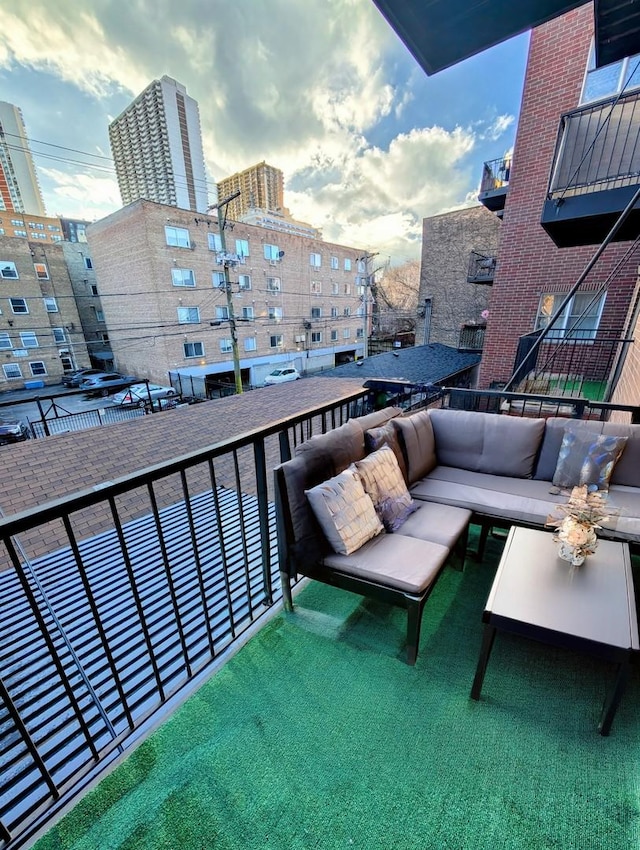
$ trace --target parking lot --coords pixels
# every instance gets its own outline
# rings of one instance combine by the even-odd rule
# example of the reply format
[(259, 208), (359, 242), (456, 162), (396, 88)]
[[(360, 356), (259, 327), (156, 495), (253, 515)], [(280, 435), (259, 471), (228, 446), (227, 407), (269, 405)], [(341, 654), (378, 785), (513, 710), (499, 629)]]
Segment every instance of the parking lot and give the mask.
[(61, 385), (54, 385), (36, 391), (30, 390), (11, 390), (0, 393), (0, 417), (17, 418), (29, 423), (41, 421), (43, 417), (50, 421), (68, 414), (84, 413), (106, 408), (116, 408), (109, 397), (92, 398), (88, 399), (81, 393), (69, 390)]

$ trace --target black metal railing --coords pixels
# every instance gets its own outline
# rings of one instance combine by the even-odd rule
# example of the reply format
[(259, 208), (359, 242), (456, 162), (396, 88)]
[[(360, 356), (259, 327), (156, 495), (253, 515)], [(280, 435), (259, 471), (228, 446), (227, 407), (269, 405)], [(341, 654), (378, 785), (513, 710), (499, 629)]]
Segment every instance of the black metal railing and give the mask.
[(509, 157), (502, 157), (494, 160), (485, 162), (484, 164), (480, 189), (480, 194), (482, 194), (499, 189), (506, 189), (509, 184), (511, 161)]
[(548, 192), (549, 199), (557, 199), (563, 196), (613, 189), (636, 184), (640, 178), (640, 93), (636, 91), (618, 99), (579, 108), (563, 115), (561, 119)]
[(483, 351), (486, 328), (484, 325), (478, 325), (468, 324), (461, 327), (457, 346), (459, 351), (479, 352)]
[(321, 407), (141, 471), (0, 520), (0, 771), (0, 847), (21, 847), (56, 810), (129, 745), (153, 719), (163, 715), (177, 698), (187, 692), (280, 597), (271, 471), (275, 464), (290, 457), (295, 445), (369, 410), (373, 393), (362, 388), (343, 401)]
[(471, 251), (469, 261), (467, 278), (468, 282), (475, 283), (493, 283), (496, 265), (496, 256), (485, 255), (475, 251)]
[(633, 340), (613, 334), (587, 331), (577, 329), (565, 336), (561, 336), (562, 331), (552, 332), (538, 347), (532, 350), (542, 331), (537, 331), (520, 337), (514, 367), (514, 374), (518, 379), (514, 388), (522, 392), (532, 392), (562, 395), (580, 396), (586, 394), (593, 400), (608, 401), (616, 366)]

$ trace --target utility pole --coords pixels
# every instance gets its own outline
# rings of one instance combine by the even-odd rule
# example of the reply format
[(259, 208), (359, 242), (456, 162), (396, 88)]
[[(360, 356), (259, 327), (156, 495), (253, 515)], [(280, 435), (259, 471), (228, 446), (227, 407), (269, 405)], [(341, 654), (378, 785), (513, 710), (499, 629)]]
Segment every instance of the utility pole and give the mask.
[(236, 394), (241, 394), (243, 390), (239, 354), (238, 342), (229, 268), (237, 266), (237, 260), (227, 253), (226, 248), (225, 230), (226, 222), (226, 209), (229, 203), (236, 199), (242, 193), (238, 189), (236, 192), (217, 204), (209, 208), (217, 210), (218, 225), (220, 234), (221, 252), (219, 256), (222, 260), (229, 326), (231, 335)]

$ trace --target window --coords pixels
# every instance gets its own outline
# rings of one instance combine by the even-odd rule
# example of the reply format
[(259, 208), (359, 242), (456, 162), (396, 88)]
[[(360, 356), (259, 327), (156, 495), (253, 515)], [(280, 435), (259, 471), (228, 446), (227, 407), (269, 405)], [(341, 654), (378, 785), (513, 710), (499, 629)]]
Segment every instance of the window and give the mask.
[(336, 282), (332, 282), (332, 295), (338, 295), (339, 293), (339, 284)]
[(204, 356), (204, 347), (202, 342), (185, 342), (183, 345), (184, 354), (185, 358), (201, 357)]
[(208, 244), (209, 250), (217, 252), (223, 252), (221, 234), (208, 232)]
[(22, 378), (22, 373), (19, 365), (14, 363), (12, 364), (3, 364), (3, 368), (4, 374), (6, 379), (11, 379)]
[(33, 229), (36, 230), (44, 230), (44, 223), (28, 222), (28, 226)]
[(267, 277), (267, 290), (273, 293), (275, 292), (279, 293), (281, 290), (281, 282), (280, 278), (274, 277)]
[(366, 274), (366, 262), (361, 259), (357, 261), (357, 269), (358, 273), (362, 274)]
[(20, 219), (11, 219), (11, 224), (15, 226), (24, 227), (24, 220)]
[(177, 309), (178, 323), (200, 323), (200, 312), (198, 307), (179, 307)]
[(91, 270), (93, 269), (93, 266), (92, 261), (90, 257), (84, 257), (84, 264), (86, 269)]
[(56, 298), (52, 297), (44, 297), (43, 300), (46, 311), (50, 313), (54, 313), (59, 312)]
[(171, 270), (172, 274), (172, 282), (174, 286), (187, 287), (196, 287), (195, 278), (193, 270), (190, 269), (174, 268)]
[(269, 320), (277, 322), (281, 321), (283, 317), (283, 309), (280, 307), (274, 307), (270, 306), (268, 309), (268, 316)]
[(249, 337), (244, 339), (244, 350), (248, 352), (257, 350), (257, 343), (255, 337)]
[(4, 279), (18, 279), (18, 275), (15, 263), (8, 261), (0, 261), (0, 277)]
[(363, 338), (364, 334), (362, 326), (356, 329), (356, 338), (360, 339)]
[(63, 239), (63, 237), (59, 235), (51, 235), (51, 237), (50, 238), (52, 242), (61, 242)]
[(99, 295), (98, 288), (96, 284), (90, 284), (90, 291), (92, 296), (97, 296)]
[(345, 307), (343, 311), (343, 315), (348, 318), (351, 314), (351, 308), (349, 307)]
[(331, 318), (337, 318), (338, 316), (338, 308), (336, 307), (331, 307)]
[(228, 338), (221, 339), (219, 344), (221, 353), (232, 353), (233, 347), (232, 339)]
[(311, 333), (311, 342), (314, 343), (318, 343), (322, 342), (322, 332), (320, 331), (315, 331)]
[(104, 314), (103, 310), (95, 307), (92, 308), (94, 315), (95, 321), (99, 322), (103, 322), (105, 321)]
[(314, 319), (320, 319), (322, 316), (322, 308), (320, 307), (312, 307), (311, 310), (311, 318)]
[(320, 281), (311, 281), (310, 288), (311, 294), (316, 295), (321, 295), (322, 290), (322, 286)]
[(13, 347), (10, 337), (8, 332), (0, 332), (0, 350), (5, 349), (12, 349)]
[(243, 306), (242, 309), (242, 318), (246, 320), (254, 320), (254, 310), (253, 306)]
[(29, 312), (25, 298), (10, 298), (9, 300), (12, 312), (15, 314), (28, 314)]
[[(81, 224), (78, 224), (77, 227), (78, 236), (85, 235), (85, 226)], [(47, 225), (47, 231), (58, 231), (61, 229), (55, 225)], [(79, 239), (78, 241), (87, 241), (86, 238), (83, 240)]]
[(46, 280), (49, 279), (48, 269), (45, 263), (34, 263), (34, 268), (38, 279), (42, 279)]
[(344, 328), (343, 331), (343, 338), (345, 339), (349, 339), (351, 335), (351, 332), (349, 328)]
[(47, 375), (46, 367), (43, 361), (35, 361), (29, 363), (29, 366), (32, 376), (42, 376)]
[(332, 256), (330, 258), (330, 266), (332, 270), (337, 270), (339, 267), (339, 261), (338, 257)]
[(338, 340), (338, 332), (336, 329), (332, 329), (334, 330), (331, 330), (331, 341), (335, 342), (336, 341)]
[(64, 328), (52, 328), (53, 335), (55, 343), (60, 344), (65, 343), (66, 341), (65, 331)]
[[(564, 338), (590, 340), (595, 338), (604, 304), (605, 294), (595, 297), (595, 293), (577, 293), (565, 308), (549, 334), (548, 339), (560, 339)], [(560, 305), (566, 295), (557, 293), (553, 294), (548, 293), (541, 296), (535, 329), (538, 330), (546, 327), (554, 313)]]
[(47, 238), (46, 234), (35, 232), (31, 232), (30, 234), (30, 238), (36, 240), (46, 240)]
[(173, 247), (181, 247), (190, 248), (190, 241), (189, 232), (187, 229), (169, 226), (165, 226), (165, 230), (166, 244)]
[(18, 237), (22, 237), (26, 238), (28, 233), (24, 230), (18, 229), (14, 229), (14, 236)]
[(109, 338), (109, 334), (106, 332), (99, 332), (97, 335), (98, 339), (100, 339), (103, 343), (107, 344), (110, 342)]
[(310, 266), (317, 268), (321, 267), (321, 255), (317, 253), (310, 253)]
[(344, 261), (344, 270), (347, 271), (351, 271), (352, 266), (351, 263), (351, 259), (349, 258), (345, 258)]
[(640, 86), (640, 54), (632, 57), (623, 59), (600, 68), (595, 68), (595, 48), (592, 42), (581, 99), (583, 103), (614, 96), (624, 89), (626, 92)]
[(239, 290), (251, 290), (252, 286), (251, 285), (251, 276), (247, 274), (239, 274)]
[(236, 247), (236, 253), (241, 259), (249, 256), (249, 244), (248, 240), (240, 239), (236, 239), (235, 243)]
[(228, 306), (216, 306), (215, 311), (216, 319), (221, 321), (229, 319), (229, 310)]
[(280, 248), (276, 245), (265, 243), (263, 247), (264, 249), (264, 258), (272, 262), (277, 262), (280, 258)]
[(283, 334), (270, 335), (270, 348), (283, 348)]
[(26, 331), (20, 333), (21, 344), (23, 348), (34, 348), (39, 347), (37, 336), (35, 332)]
[(349, 296), (351, 293), (351, 285), (348, 283), (347, 282), (344, 286), (344, 295)]
[(212, 284), (214, 288), (220, 288), (224, 289), (226, 286), (226, 281), (225, 277), (224, 272), (212, 272)]

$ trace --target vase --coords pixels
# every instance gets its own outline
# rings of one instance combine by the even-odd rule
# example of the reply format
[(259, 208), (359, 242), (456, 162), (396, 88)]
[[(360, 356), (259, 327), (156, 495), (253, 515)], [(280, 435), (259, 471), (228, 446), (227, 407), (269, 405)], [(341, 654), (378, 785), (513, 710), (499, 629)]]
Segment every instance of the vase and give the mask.
[(569, 562), (574, 566), (580, 566), (584, 563), (586, 556), (582, 549), (571, 545), (565, 542), (560, 541), (558, 549), (558, 555), (560, 558)]

